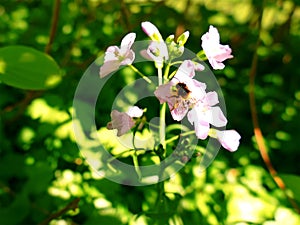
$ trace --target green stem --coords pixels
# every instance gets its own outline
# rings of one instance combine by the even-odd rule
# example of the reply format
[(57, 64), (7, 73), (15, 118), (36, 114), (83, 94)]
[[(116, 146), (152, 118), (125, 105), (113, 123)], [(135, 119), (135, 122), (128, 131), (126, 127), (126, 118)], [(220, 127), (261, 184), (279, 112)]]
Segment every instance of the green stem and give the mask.
[[(161, 153), (159, 156), (161, 165), (159, 174), (159, 178), (161, 178), (165, 169), (165, 163), (164, 158), (166, 146), (165, 141), (165, 121), (166, 107), (166, 103), (163, 103), (160, 107), (160, 115), (159, 132), (160, 142), (163, 147), (164, 151), (162, 155)], [(160, 211), (162, 204), (163, 206), (164, 196), (164, 181), (160, 181), (162, 182), (157, 183), (157, 196), (155, 204), (155, 209), (158, 213)], [(162, 68), (158, 68), (158, 85), (162, 85), (163, 83)], [(164, 75), (166, 75), (167, 71), (167, 67)]]
[(150, 84), (153, 82), (146, 76), (142, 73), (134, 66), (130, 64), (131, 65), (128, 65), (132, 70), (141, 76), (144, 80)]
[(171, 138), (165, 141), (165, 145), (166, 144), (170, 143), (176, 140), (180, 137), (189, 136), (187, 135), (193, 134), (196, 132), (194, 131), (189, 131), (182, 133), (178, 135), (174, 136)]
[(165, 136), (165, 121), (166, 107), (166, 103), (164, 103), (161, 105), (160, 112), (160, 123), (159, 132), (160, 138), (160, 142), (162, 145), (164, 150), (166, 149)]
[(162, 68), (158, 68), (158, 84), (159, 86), (163, 84), (162, 70)]
[(139, 165), (138, 160), (137, 149), (135, 145), (135, 136), (137, 129), (137, 125), (133, 133), (132, 142), (133, 147), (135, 150), (133, 156), (132, 154), (133, 162), (134, 167), (140, 181), (142, 179), (142, 175)]
[(197, 58), (203, 61), (207, 60), (207, 57), (204, 51), (205, 50), (201, 50), (196, 54), (197, 56)]
[(171, 65), (169, 66), (173, 66), (174, 65), (183, 63), (183, 61), (177, 61), (169, 64)]
[(134, 167), (140, 181), (142, 178), (142, 174), (139, 166), (138, 159), (137, 151), (135, 149), (133, 156), (132, 155), (133, 161), (133, 163)]
[(169, 73), (171, 64), (169, 63), (168, 63), (165, 69), (164, 74), (164, 79), (166, 79), (167, 81)]
[(126, 154), (126, 153), (130, 153), (130, 152), (134, 151), (138, 152), (136, 151), (153, 151), (153, 150), (141, 148), (137, 148), (133, 149), (129, 149), (116, 155), (115, 156), (108, 159), (107, 162), (108, 164), (122, 156)]
[[(160, 115), (159, 132), (160, 142), (163, 146), (164, 150), (165, 148), (165, 117), (166, 109), (166, 105), (167, 104), (163, 103), (160, 108)], [(159, 86), (163, 84), (162, 68), (158, 68), (158, 84)]]

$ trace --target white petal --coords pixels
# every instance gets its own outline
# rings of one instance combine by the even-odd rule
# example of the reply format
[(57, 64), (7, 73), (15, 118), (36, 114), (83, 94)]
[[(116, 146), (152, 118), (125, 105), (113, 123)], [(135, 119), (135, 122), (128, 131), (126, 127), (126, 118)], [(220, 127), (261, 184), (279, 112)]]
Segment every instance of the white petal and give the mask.
[(208, 92), (206, 96), (206, 100), (208, 105), (211, 106), (213, 106), (219, 103), (218, 96), (216, 92), (214, 91), (210, 92)]
[(192, 125), (194, 125), (195, 132), (197, 137), (202, 140), (206, 139), (207, 135), (208, 137), (209, 128), (209, 124), (207, 121), (203, 120), (201, 113), (200, 114), (198, 110), (194, 108), (190, 111), (189, 111), (187, 116), (189, 121)]
[(120, 51), (119, 47), (115, 46), (111, 46), (109, 47), (108, 47), (105, 53), (104, 62), (116, 60), (118, 60), (118, 56), (120, 55)]
[(146, 21), (147, 22), (142, 22), (141, 25), (144, 32), (154, 41), (163, 41), (162, 37), (157, 27), (150, 22)]
[(210, 124), (212, 124), (214, 126), (218, 127), (222, 127), (226, 125), (227, 124), (227, 120), (222, 111), (220, 108), (221, 107), (215, 106), (217, 107), (211, 107), (209, 114), (208, 112), (209, 116)]
[(136, 36), (136, 34), (134, 33), (130, 33), (128, 34), (122, 39), (121, 44), (121, 48), (130, 49), (135, 40)]
[(143, 110), (136, 106), (132, 106), (128, 108), (127, 114), (131, 117), (141, 117), (143, 114)]
[(186, 107), (184, 107), (180, 105), (178, 106), (174, 109), (171, 112), (172, 118), (177, 121), (181, 121), (187, 113), (188, 112), (188, 108)]
[(241, 141), (239, 141), (241, 137), (239, 133), (234, 130), (230, 130), (220, 131), (216, 130), (217, 136), (217, 138), (224, 148), (232, 152), (237, 150), (239, 146), (240, 142)]

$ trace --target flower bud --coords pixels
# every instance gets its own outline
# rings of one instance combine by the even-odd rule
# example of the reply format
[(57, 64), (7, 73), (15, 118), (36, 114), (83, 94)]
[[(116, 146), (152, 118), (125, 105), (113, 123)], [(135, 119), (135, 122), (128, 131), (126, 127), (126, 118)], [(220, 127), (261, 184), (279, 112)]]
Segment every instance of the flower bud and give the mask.
[(177, 42), (179, 46), (184, 46), (184, 45), (189, 37), (189, 31), (187, 31), (182, 34), (177, 38)]
[(168, 44), (172, 44), (170, 43), (174, 42), (174, 40), (175, 36), (173, 35), (169, 35), (166, 39), (166, 41), (164, 41)]
[(141, 26), (142, 26), (143, 31), (151, 38), (151, 40), (155, 41), (159, 41), (159, 42), (163, 41), (163, 39), (157, 27), (150, 22), (146, 21), (147, 22), (142, 22)]
[(189, 157), (185, 155), (183, 155), (180, 160), (182, 163), (187, 163), (189, 161)]

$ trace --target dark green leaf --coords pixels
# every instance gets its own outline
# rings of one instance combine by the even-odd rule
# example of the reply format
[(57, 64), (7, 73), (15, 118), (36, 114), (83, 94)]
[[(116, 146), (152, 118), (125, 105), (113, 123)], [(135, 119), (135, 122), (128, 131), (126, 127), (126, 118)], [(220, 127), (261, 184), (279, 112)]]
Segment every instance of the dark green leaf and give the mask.
[(53, 87), (59, 83), (62, 79), (62, 75), (59, 67), (53, 59), (49, 56), (42, 52), (36, 50), (32, 48), (24, 46), (9, 46), (7, 47), (0, 48), (0, 81), (8, 85), (15, 87), (24, 89), (39, 90), (47, 89)]

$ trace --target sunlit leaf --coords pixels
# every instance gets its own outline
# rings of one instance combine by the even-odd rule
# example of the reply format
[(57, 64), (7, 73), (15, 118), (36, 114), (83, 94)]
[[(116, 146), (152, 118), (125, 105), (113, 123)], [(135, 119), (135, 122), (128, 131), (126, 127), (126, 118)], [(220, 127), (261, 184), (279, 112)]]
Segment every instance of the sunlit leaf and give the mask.
[(32, 48), (24, 46), (9, 46), (7, 47), (0, 48), (0, 81), (8, 85), (19, 88), (24, 89), (37, 90), (41, 90), (51, 88), (58, 84), (62, 78), (62, 74), (59, 67), (55, 61), (49, 56), (42, 52), (36, 50)]

